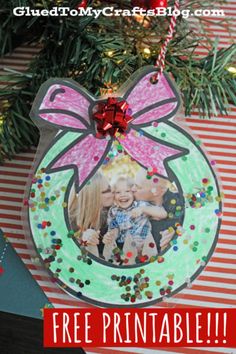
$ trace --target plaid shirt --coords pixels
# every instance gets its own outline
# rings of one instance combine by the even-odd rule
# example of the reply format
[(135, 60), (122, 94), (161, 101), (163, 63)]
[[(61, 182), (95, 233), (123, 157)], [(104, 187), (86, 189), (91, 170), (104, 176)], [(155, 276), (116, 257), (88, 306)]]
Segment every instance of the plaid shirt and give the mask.
[(131, 218), (131, 211), (136, 208), (142, 206), (153, 206), (151, 203), (143, 201), (134, 201), (130, 207), (126, 209), (123, 209), (115, 206), (110, 208), (108, 215), (108, 231), (114, 229), (119, 229), (119, 235), (116, 241), (122, 243), (124, 243), (126, 236), (131, 235), (136, 241), (140, 240), (145, 240), (147, 236), (151, 233), (151, 224), (148, 217), (146, 215), (142, 215), (136, 218)]

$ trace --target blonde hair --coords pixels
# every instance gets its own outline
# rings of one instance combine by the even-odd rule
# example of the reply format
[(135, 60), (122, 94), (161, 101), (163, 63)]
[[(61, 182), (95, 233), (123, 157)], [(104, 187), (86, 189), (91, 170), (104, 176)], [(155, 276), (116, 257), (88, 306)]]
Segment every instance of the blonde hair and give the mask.
[(128, 187), (130, 187), (130, 188), (134, 185), (134, 181), (128, 176), (119, 176), (116, 180), (112, 185), (112, 191), (115, 191), (118, 183), (123, 182), (127, 183)]
[(79, 193), (78, 195), (74, 194), (70, 199), (72, 199), (69, 207), (69, 211), (71, 224), (76, 223), (76, 226), (80, 228), (81, 231), (83, 231), (91, 228), (96, 230), (100, 229), (101, 219), (101, 210), (102, 206), (101, 199), (102, 183), (104, 178), (101, 173), (96, 173), (84, 187)]
[(147, 174), (147, 170), (143, 168), (140, 168), (138, 172), (142, 177), (144, 181), (149, 182), (149, 185), (153, 185), (153, 187), (157, 188), (160, 186), (164, 189), (168, 190), (168, 189), (172, 191), (177, 191), (177, 189), (175, 185), (173, 185), (169, 179), (166, 179), (159, 176), (154, 175), (153, 177), (157, 177), (158, 181), (158, 183), (154, 183), (153, 180), (153, 178), (147, 180), (146, 178)]

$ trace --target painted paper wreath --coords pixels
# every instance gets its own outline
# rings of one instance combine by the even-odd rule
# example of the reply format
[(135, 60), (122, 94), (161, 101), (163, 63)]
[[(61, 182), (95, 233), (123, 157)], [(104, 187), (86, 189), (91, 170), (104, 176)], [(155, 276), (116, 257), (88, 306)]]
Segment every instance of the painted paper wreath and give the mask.
[[(139, 70), (113, 97), (96, 98), (75, 82), (68, 79), (51, 79), (42, 85), (35, 100), (31, 113), (32, 118), (41, 130), (41, 143), (38, 149), (38, 157), (27, 198), (29, 229), (39, 256), (48, 271), (61, 288), (74, 297), (102, 306), (112, 306), (123, 307), (151, 305), (175, 294), (190, 284), (203, 269), (210, 258), (217, 241), (221, 212), (220, 192), (214, 171), (200, 147), (188, 133), (172, 121), (180, 106), (180, 96), (173, 83), (166, 73), (162, 74), (157, 84), (152, 84), (150, 79), (155, 73), (153, 66)], [(176, 186), (183, 197), (183, 204), (174, 209), (177, 214), (183, 208), (181, 223), (174, 224), (175, 234), (166, 249), (147, 260), (131, 265), (122, 262), (118, 265), (97, 257), (86, 250), (86, 242), (80, 238), (84, 230), (75, 230), (70, 220), (69, 206), (72, 189), (79, 195), (84, 188), (89, 185), (98, 171), (117, 160), (121, 153), (131, 161), (144, 169), (149, 180), (167, 179)], [(172, 205), (176, 200), (171, 200)]]

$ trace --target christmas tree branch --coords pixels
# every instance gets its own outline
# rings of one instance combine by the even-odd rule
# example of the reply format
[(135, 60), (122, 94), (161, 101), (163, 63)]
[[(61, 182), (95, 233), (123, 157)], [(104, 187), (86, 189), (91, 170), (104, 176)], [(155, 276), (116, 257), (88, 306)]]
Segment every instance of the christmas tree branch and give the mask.
[[(40, 17), (33, 19), (29, 17), (15, 18), (12, 14), (12, 6), (34, 6), (32, 1), (11, 1), (3, 4), (4, 15), (0, 13), (0, 20), (5, 17), (5, 21), (0, 21), (0, 42), (3, 46), (2, 55), (26, 38), (39, 42), (42, 48), (37, 57), (32, 60), (29, 68), (26, 72), (20, 73), (8, 72), (0, 77), (0, 82), (8, 82), (8, 85), (0, 89), (0, 99), (3, 103), (0, 107), (0, 142), (1, 146), (0, 157), (11, 156), (24, 147), (38, 143), (38, 132), (29, 119), (29, 112), (34, 98), (41, 84), (50, 77), (69, 77), (78, 82), (96, 95), (112, 93), (137, 69), (148, 64), (154, 64), (165, 36), (169, 19), (155, 17), (151, 18), (115, 18), (111, 20), (103, 17), (96, 19), (89, 17), (77, 18), (73, 17), (51, 18)], [(218, 113), (226, 114), (229, 103), (236, 103), (235, 96), (235, 75), (227, 68), (235, 63), (236, 45), (218, 51), (216, 42), (205, 58), (198, 58), (195, 51), (202, 37), (192, 31), (191, 26), (187, 20), (181, 17), (178, 20), (177, 31), (175, 37), (169, 45), (166, 60), (166, 70), (172, 73), (182, 94), (186, 115), (190, 115), (192, 110), (197, 109), (204, 116), (209, 117)], [(78, 5), (78, 1), (64, 1), (63, 6), (74, 8)], [(197, 1), (188, 1), (186, 6), (190, 9), (201, 6)], [(37, 3), (37, 7), (52, 7), (54, 3), (46, 1)], [(111, 2), (107, 2), (89, 1), (94, 6), (104, 6)], [(211, 2), (206, 0), (203, 5), (210, 8)], [(131, 2), (125, 1), (122, 6), (127, 6)], [(9, 18), (6, 22), (6, 13)]]

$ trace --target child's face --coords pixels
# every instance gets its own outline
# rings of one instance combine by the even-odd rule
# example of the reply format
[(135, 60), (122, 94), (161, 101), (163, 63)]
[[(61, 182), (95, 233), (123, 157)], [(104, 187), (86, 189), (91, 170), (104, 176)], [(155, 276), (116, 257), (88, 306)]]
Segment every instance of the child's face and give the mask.
[(114, 196), (117, 206), (123, 209), (125, 209), (129, 208), (132, 204), (134, 200), (134, 196), (132, 190), (131, 192), (131, 187), (129, 187), (127, 182), (123, 181), (121, 181), (117, 183), (115, 187), (115, 192)]

